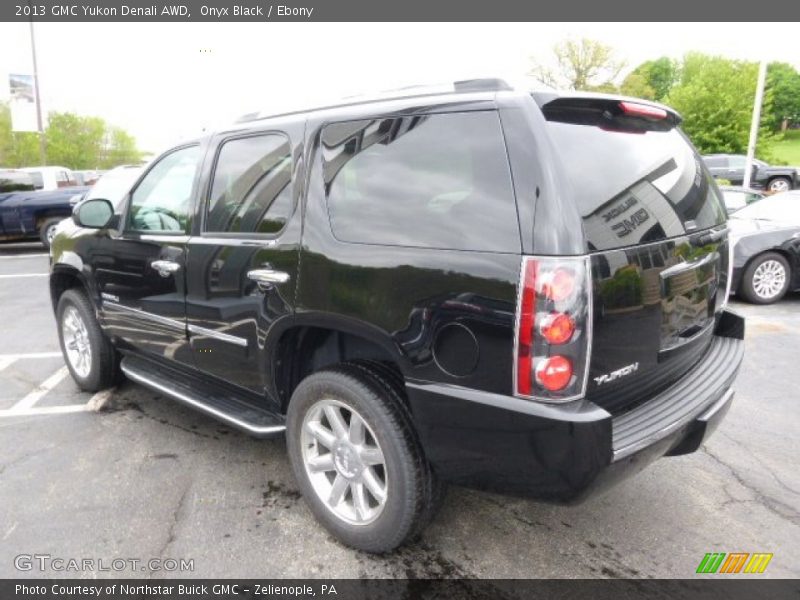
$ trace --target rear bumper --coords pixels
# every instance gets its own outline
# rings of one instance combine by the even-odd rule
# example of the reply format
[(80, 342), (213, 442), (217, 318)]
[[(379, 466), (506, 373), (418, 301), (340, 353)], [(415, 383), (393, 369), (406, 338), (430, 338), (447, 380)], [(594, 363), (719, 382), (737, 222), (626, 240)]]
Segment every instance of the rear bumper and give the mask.
[(562, 502), (576, 501), (635, 473), (662, 456), (684, 454), (696, 451), (718, 425), (731, 405), (733, 394), (731, 387), (743, 358), (743, 319), (727, 311), (720, 321), (709, 349), (699, 363), (675, 384), (627, 413), (613, 418), (607, 411), (585, 400), (562, 405), (549, 405), (447, 385), (407, 383), (412, 412), (424, 449), (435, 470), (447, 481), (468, 486)]

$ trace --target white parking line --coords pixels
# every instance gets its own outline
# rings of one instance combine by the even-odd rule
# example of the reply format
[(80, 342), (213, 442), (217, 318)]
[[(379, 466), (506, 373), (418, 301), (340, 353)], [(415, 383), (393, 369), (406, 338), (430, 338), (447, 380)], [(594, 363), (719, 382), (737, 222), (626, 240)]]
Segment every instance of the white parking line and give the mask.
[(9, 409), (11, 411), (23, 411), (31, 408), (43, 397), (51, 390), (59, 384), (69, 373), (68, 367), (62, 367), (31, 392)]
[(20, 278), (41, 277), (46, 277), (50, 274), (46, 273), (33, 273), (31, 274), (6, 274), (0, 275), (0, 279)]
[(8, 255), (4, 255), (0, 256), (0, 260), (7, 259), (33, 258), (43, 257), (47, 257), (50, 255), (46, 253), (37, 253), (33, 254), (28, 254)]
[(0, 360), (5, 360), (10, 359), (12, 362), (16, 360), (25, 359), (30, 359), (53, 358), (62, 356), (62, 352), (43, 352), (39, 353), (34, 353), (12, 354), (0, 354)]
[(17, 359), (13, 356), (0, 356), (0, 371), (2, 371), (9, 366), (14, 363)]

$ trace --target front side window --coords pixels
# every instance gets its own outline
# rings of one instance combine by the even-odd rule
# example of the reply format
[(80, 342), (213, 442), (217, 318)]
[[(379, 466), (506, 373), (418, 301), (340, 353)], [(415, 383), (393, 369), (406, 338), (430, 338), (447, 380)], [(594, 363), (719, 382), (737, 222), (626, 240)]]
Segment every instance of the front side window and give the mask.
[(322, 137), (323, 176), (332, 229), (336, 238), (345, 242), (478, 251), (516, 252), (520, 250), (519, 228), (509, 166), (498, 115), (494, 112), (468, 112), (379, 119), (330, 124), (324, 129)]
[(177, 150), (160, 159), (141, 181), (132, 194), (128, 222), (130, 231), (157, 232), (183, 233), (187, 231), (192, 202), (192, 189), (200, 158), (200, 150), (198, 145)]
[(291, 188), (292, 160), (289, 140), (281, 134), (267, 134), (229, 140), (222, 145), (217, 161), (209, 201), (205, 231), (221, 233), (251, 233), (274, 234), (282, 230), (292, 212), (293, 202)]

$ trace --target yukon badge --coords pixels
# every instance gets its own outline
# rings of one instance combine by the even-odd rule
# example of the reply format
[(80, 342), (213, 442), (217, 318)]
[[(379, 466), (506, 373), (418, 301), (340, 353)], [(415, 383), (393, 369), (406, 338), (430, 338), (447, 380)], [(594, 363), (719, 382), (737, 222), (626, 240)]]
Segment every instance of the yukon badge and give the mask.
[(598, 386), (631, 374), (638, 370), (639, 362), (634, 363), (613, 371), (594, 378), (595, 381)]

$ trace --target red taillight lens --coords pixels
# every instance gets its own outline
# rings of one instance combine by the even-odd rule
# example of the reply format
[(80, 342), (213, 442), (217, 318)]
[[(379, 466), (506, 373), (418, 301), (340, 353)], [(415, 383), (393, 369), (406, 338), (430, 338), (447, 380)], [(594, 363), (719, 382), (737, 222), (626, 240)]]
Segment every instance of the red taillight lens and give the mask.
[(575, 276), (574, 272), (562, 268), (558, 268), (550, 274), (547, 280), (542, 285), (542, 291), (546, 297), (556, 302), (560, 302), (566, 300), (572, 295), (575, 289)]
[(653, 106), (632, 102), (623, 101), (623, 102), (618, 103), (624, 114), (631, 116), (662, 120), (667, 118), (668, 114), (666, 110)]
[(541, 333), (548, 343), (557, 345), (569, 342), (575, 331), (576, 327), (574, 319), (570, 315), (563, 313), (551, 313), (541, 322), (540, 329)]
[(525, 256), (521, 264), (515, 338), (514, 376), (513, 385), (515, 395), (542, 402), (567, 402), (581, 397), (585, 392), (588, 374), (591, 333), (592, 291), (589, 258), (581, 256), (557, 257), (539, 257)]
[(535, 288), (537, 265), (533, 260), (524, 262), (524, 270), (521, 283), (520, 302), (520, 312), (518, 328), (517, 373), (517, 393), (527, 395), (531, 394), (532, 386), (531, 374), (532, 366), (532, 343), (534, 327), (535, 301)]
[(569, 384), (573, 374), (573, 369), (572, 362), (564, 356), (556, 355), (543, 360), (537, 365), (536, 374), (537, 381), (548, 391), (558, 391), (563, 389)]

